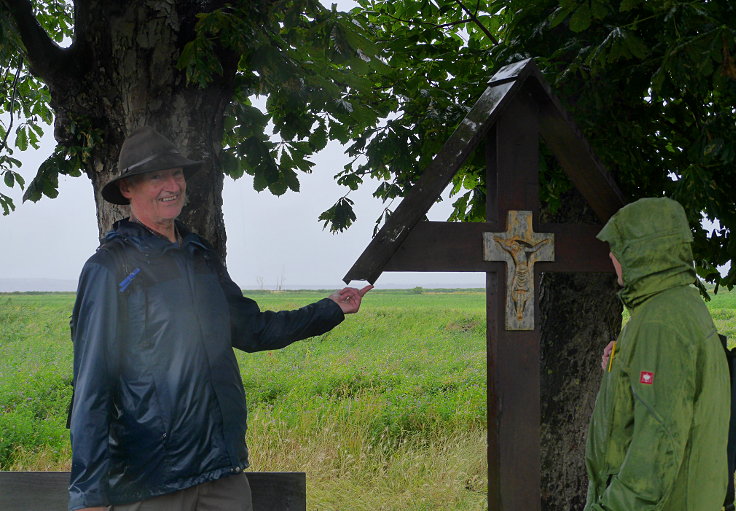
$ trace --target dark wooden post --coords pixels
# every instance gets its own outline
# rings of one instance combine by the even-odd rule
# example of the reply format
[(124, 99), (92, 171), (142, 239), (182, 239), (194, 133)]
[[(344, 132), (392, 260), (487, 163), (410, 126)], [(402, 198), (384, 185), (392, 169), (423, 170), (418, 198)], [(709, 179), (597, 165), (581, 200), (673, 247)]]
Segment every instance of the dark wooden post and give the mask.
[[(493, 510), (518, 510), (539, 511), (541, 479), (540, 436), (540, 421), (539, 326), (532, 330), (508, 330), (504, 327), (507, 295), (505, 274), (508, 270), (502, 262), (500, 270), (489, 273), (487, 279), (488, 412), (489, 420), (488, 446), (489, 474), (489, 508)], [(514, 99), (489, 134), (487, 141), (487, 220), (505, 230), (505, 212), (512, 210), (531, 210), (534, 221), (538, 219), (538, 116), (533, 110), (534, 102), (525, 100), (520, 93)], [(535, 272), (533, 287), (537, 288), (537, 272)], [(533, 307), (537, 308), (537, 300), (533, 300)]]

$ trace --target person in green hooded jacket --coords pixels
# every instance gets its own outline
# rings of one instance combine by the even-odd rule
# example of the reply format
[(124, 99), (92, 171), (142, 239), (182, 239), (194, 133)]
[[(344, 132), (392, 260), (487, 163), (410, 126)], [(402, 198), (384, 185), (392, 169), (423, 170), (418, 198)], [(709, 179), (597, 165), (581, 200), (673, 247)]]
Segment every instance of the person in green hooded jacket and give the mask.
[(696, 288), (691, 248), (692, 237), (684, 210), (676, 201), (665, 198), (645, 198), (625, 206), (610, 219), (597, 237), (609, 245), (621, 289), (620, 297), (630, 313), (630, 319), (616, 342), (605, 350), (603, 360), (604, 374), (590, 424), (586, 449), (586, 466), (589, 479), (586, 511), (719, 511), (724, 500), (727, 480), (726, 448), (730, 413), (730, 388), (726, 357), (711, 317)]

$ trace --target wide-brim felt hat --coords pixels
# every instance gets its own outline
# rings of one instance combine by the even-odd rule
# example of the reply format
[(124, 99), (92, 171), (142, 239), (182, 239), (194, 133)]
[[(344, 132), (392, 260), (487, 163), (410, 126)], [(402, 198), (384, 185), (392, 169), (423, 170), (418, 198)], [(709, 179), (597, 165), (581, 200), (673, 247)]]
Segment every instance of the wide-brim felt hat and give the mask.
[(152, 127), (144, 126), (132, 132), (124, 141), (118, 159), (118, 168), (120, 174), (108, 182), (103, 188), (101, 194), (105, 200), (114, 204), (125, 205), (129, 204), (129, 200), (121, 194), (118, 183), (122, 179), (151, 172), (176, 168), (182, 168), (187, 178), (200, 169), (203, 162), (189, 159), (183, 156), (173, 142), (157, 132)]

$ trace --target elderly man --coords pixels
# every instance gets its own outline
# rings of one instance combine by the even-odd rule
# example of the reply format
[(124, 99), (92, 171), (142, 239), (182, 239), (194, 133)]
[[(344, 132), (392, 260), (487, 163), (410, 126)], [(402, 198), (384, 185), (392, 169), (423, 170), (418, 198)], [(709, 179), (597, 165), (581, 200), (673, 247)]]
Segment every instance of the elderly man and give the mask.
[(233, 347), (249, 352), (282, 348), (295, 341), (327, 332), (341, 322), (345, 314), (358, 312), (362, 297), (372, 286), (357, 290), (350, 287), (296, 311), (261, 312), (255, 302), (244, 297), (209, 244), (176, 220), (186, 202), (186, 177), (199, 169), (201, 163), (183, 157), (172, 142), (146, 126), (133, 132), (122, 146), (118, 164), (121, 174), (102, 189), (102, 196), (112, 204), (130, 204), (130, 218), (117, 222), (82, 270), (71, 325), (74, 348), (74, 395), (70, 423), (73, 454), (69, 509), (245, 511), (251, 509), (250, 489), (242, 470), (248, 466), (245, 395)]
[(597, 237), (608, 243), (621, 290), (620, 297), (632, 315), (617, 341), (605, 350), (603, 360), (604, 375), (590, 424), (586, 454), (589, 489), (585, 511), (712, 511), (721, 509), (725, 494), (727, 477), (726, 450), (730, 410), (730, 386), (725, 354), (709, 313), (693, 284), (696, 278), (692, 262), (691, 244), (692, 238), (684, 210), (677, 202), (664, 198), (647, 198), (627, 205), (613, 216)]

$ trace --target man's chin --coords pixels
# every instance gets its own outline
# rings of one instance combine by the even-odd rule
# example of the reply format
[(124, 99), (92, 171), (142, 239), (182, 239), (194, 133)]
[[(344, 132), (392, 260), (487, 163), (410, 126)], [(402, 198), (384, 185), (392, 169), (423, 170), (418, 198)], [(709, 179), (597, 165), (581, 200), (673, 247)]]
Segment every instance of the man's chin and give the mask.
[(161, 218), (168, 220), (173, 220), (177, 218), (181, 213), (183, 209), (183, 204), (178, 204), (176, 205), (168, 205), (163, 207), (159, 209)]

